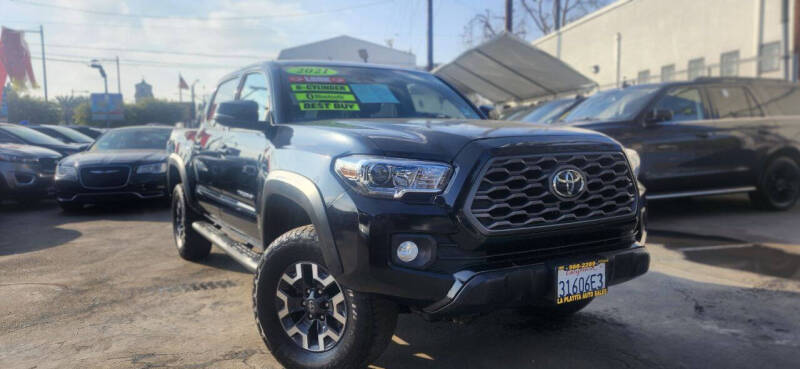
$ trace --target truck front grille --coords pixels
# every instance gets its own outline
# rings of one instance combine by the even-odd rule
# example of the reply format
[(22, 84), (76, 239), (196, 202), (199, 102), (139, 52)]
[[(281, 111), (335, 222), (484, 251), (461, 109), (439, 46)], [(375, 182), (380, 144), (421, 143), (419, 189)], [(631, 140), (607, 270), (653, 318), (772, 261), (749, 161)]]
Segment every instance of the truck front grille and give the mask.
[[(634, 215), (637, 207), (637, 192), (634, 179), (624, 154), (620, 152), (552, 154), (493, 158), (485, 166), (467, 201), (468, 205), (467, 214), (471, 221), (484, 233), (495, 233), (566, 226), (581, 222), (617, 219)], [(583, 193), (571, 199), (556, 196), (551, 185), (554, 174), (566, 168), (578, 170), (584, 176), (585, 188)]]
[(101, 167), (88, 167), (80, 169), (80, 179), (83, 186), (87, 188), (95, 188), (99, 189), (106, 188), (116, 188), (123, 187), (127, 184), (129, 177), (131, 168), (127, 166), (103, 166)]

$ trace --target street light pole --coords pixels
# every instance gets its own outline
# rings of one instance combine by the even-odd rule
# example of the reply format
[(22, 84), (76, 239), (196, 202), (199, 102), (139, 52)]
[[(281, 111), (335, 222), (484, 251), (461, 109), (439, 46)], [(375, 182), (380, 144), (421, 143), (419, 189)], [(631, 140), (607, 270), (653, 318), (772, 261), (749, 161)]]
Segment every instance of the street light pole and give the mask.
[(118, 92), (121, 96), (121, 86), (120, 67), (119, 56), (116, 56), (115, 60), (116, 64), (117, 83), (118, 85)]
[(44, 97), (46, 103), (48, 100), (48, 91), (47, 80), (46, 67), (45, 44), (43, 29), (43, 27), (41, 24), (39, 30), (41, 42), (42, 65), (43, 71), (43, 83)]
[(101, 64), (99, 64), (97, 60), (93, 60), (90, 67), (98, 69), (104, 81), (104, 97), (105, 105), (106, 129), (110, 128), (109, 111), (109, 106), (110, 104), (108, 92), (108, 87), (107, 76), (104, 69)]

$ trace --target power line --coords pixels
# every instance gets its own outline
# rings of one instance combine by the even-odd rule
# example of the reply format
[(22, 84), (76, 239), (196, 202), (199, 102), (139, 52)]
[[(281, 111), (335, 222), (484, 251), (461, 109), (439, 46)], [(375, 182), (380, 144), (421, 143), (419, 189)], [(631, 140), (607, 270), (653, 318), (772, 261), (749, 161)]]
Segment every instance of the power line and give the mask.
[(254, 55), (241, 55), (221, 54), (199, 53), (173, 51), (146, 49), (135, 49), (110, 47), (88, 46), (57, 44), (48, 44), (44, 45), (48, 48), (60, 48), (75, 49), (96, 50), (121, 52), (144, 53), (170, 55), (191, 56), (220, 58), (241, 58), (263, 60), (268, 58), (264, 56)]
[(307, 16), (332, 13), (361, 8), (392, 2), (394, 0), (388, 0), (376, 1), (349, 6), (313, 12), (276, 14), (264, 15), (216, 17), (199, 17), (195, 16), (139, 14), (130, 14), (73, 7), (38, 2), (25, 0), (10, 0), (13, 2), (26, 5), (70, 11), (96, 15), (111, 16), (133, 18), (168, 19), (201, 20), (228, 21), (265, 19)]

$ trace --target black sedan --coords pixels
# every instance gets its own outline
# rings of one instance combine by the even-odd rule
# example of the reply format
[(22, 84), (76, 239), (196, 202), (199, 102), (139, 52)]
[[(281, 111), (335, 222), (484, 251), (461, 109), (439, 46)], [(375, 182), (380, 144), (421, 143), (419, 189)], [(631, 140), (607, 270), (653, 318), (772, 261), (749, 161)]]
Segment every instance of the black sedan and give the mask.
[(14, 124), (0, 123), (0, 141), (10, 143), (22, 144), (42, 147), (56, 151), (65, 156), (73, 154), (82, 151), (87, 145), (71, 144), (64, 143), (54, 138), (25, 126)]
[(70, 125), (66, 127), (72, 129), (92, 138), (93, 139), (97, 139), (105, 131), (100, 129), (82, 125)]
[(55, 179), (57, 202), (66, 212), (80, 209), (86, 204), (92, 204), (130, 200), (151, 199), (168, 199), (166, 188), (166, 144), (172, 128), (166, 127), (137, 126), (110, 130), (100, 137), (87, 151), (62, 159), (57, 168)]
[(65, 143), (67, 143), (83, 145), (87, 147), (94, 142), (94, 139), (75, 130), (63, 126), (53, 125), (30, 125), (29, 128), (40, 132), (57, 139)]

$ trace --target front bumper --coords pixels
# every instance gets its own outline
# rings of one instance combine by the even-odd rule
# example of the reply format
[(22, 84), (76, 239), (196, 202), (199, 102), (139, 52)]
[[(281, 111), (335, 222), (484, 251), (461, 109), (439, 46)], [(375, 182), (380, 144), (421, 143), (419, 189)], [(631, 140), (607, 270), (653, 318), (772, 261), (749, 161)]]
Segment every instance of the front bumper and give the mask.
[[(459, 315), (492, 311), (493, 309), (546, 304), (552, 304), (555, 300), (555, 268), (559, 265), (576, 259), (555, 260), (531, 265), (477, 273), (465, 272), (456, 273), (456, 279), (446, 297), (424, 308), (423, 313), (432, 317)], [(579, 260), (590, 260), (594, 258), (608, 259), (607, 276), (608, 286), (621, 283), (642, 275), (648, 271), (651, 257), (640, 244), (630, 249), (595, 254), (576, 258)]]
[(82, 203), (87, 204), (132, 201), (147, 199), (156, 199), (168, 196), (166, 185), (166, 177), (163, 173), (156, 175), (134, 175), (124, 187), (104, 190), (94, 188), (90, 189), (83, 186), (77, 181), (73, 180), (57, 179), (55, 183), (57, 201), (64, 203)]
[(52, 196), (55, 192), (54, 188), (53, 173), (44, 173), (30, 168), (26, 165), (4, 167), (0, 166), (0, 173), (2, 177), (5, 193), (0, 195), (8, 199), (24, 197), (36, 197), (38, 198)]

